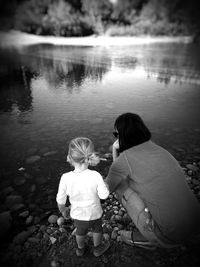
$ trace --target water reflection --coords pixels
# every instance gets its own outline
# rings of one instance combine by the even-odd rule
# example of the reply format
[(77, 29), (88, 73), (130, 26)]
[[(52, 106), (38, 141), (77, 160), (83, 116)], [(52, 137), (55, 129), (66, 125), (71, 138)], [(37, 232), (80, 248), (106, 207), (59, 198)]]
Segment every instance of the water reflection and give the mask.
[(111, 59), (105, 54), (103, 50), (99, 50), (97, 54), (87, 47), (85, 52), (79, 49), (62, 47), (57, 48), (50, 46), (43, 45), (41, 46), (30, 46), (25, 48), (20, 51), (10, 50), (1, 51), (0, 56), (0, 80), (1, 84), (0, 99), (0, 110), (5, 111), (12, 111), (17, 104), (19, 111), (24, 111), (31, 110), (32, 108), (31, 84), (33, 80), (41, 79), (41, 78), (45, 80), (49, 89), (53, 91), (62, 90), (72, 94), (75, 87), (78, 92), (82, 84), (87, 79), (94, 81), (101, 81), (105, 73), (110, 69), (111, 63)]
[[(200, 53), (196, 46), (177, 44), (156, 44), (152, 45), (141, 45), (126, 47), (57, 47), (46, 45), (37, 45), (25, 47), (19, 50), (10, 50), (0, 51), (0, 112), (1, 135), (0, 142), (2, 158), (11, 160), (15, 158), (18, 161), (27, 157), (30, 148), (39, 151), (43, 149), (65, 151), (66, 140), (78, 135), (83, 134), (94, 139), (98, 149), (105, 152), (112, 141), (113, 122), (117, 114), (128, 111), (139, 113), (148, 123), (153, 130), (159, 129), (155, 136), (162, 142), (166, 142), (166, 146), (176, 139), (183, 140), (188, 134), (183, 128), (197, 129), (197, 135), (200, 128), (198, 120), (199, 114)], [(180, 131), (175, 139), (172, 128), (179, 127)], [(191, 136), (191, 143), (200, 138)], [(164, 132), (170, 133), (163, 140)], [(179, 135), (184, 132), (184, 136)]]
[(21, 67), (21, 69), (13, 69), (7, 72), (3, 77), (1, 75), (0, 80), (0, 111), (6, 112), (9, 111), (13, 111), (17, 106), (18, 111), (23, 112), (28, 111), (32, 109), (32, 96), (31, 91), (29, 86), (32, 74), (28, 71), (25, 71), (25, 68)]

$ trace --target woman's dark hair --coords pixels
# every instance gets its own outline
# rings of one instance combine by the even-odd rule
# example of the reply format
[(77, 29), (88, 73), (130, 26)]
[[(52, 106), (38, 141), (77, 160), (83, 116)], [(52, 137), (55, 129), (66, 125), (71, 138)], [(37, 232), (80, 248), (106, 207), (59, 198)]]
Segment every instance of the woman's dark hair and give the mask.
[(132, 113), (124, 113), (117, 118), (114, 125), (115, 129), (118, 131), (119, 135), (119, 152), (123, 152), (125, 150), (143, 143), (149, 141), (151, 137), (151, 133), (139, 115)]

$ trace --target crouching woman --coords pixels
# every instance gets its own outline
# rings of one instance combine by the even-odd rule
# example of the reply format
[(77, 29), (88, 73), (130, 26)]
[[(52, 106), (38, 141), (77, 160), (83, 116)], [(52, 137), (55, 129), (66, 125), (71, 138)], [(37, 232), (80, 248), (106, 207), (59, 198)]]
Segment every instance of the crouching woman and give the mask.
[(113, 161), (106, 179), (110, 192), (115, 191), (119, 200), (126, 209), (129, 215), (136, 227), (137, 231), (120, 231), (121, 237), (125, 243), (150, 249), (156, 246), (160, 247), (169, 248), (173, 247), (192, 239), (200, 232), (200, 205), (187, 184), (184, 174), (181, 167), (177, 161), (170, 153), (160, 146), (151, 141), (151, 133), (138, 114), (126, 113), (119, 116), (116, 120), (114, 126), (115, 130), (114, 134), (117, 139), (113, 145)]

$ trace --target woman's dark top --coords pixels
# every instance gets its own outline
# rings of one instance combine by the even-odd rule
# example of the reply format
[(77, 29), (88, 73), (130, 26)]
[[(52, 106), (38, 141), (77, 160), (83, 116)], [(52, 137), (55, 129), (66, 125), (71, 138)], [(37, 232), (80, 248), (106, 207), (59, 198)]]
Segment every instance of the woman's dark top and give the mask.
[(136, 191), (149, 209), (153, 218), (159, 227), (164, 236), (173, 241), (177, 242), (181, 242), (190, 238), (192, 234), (196, 232), (200, 224), (200, 205), (189, 187), (182, 169), (176, 159), (167, 151), (151, 141), (149, 141), (131, 148), (122, 152), (116, 160), (111, 165), (108, 176), (106, 180), (109, 186), (110, 191), (116, 191), (121, 198), (124, 190), (124, 184)]

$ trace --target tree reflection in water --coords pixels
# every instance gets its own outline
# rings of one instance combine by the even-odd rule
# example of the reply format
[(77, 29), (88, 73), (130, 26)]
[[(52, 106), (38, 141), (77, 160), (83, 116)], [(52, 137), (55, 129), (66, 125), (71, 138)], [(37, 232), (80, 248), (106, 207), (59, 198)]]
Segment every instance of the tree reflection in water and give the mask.
[(12, 50), (1, 51), (0, 58), (1, 58), (0, 67), (1, 70), (0, 75), (1, 88), (0, 95), (0, 110), (5, 111), (11, 111), (16, 105), (20, 111), (27, 111), (32, 109), (31, 83), (32, 79), (36, 79), (43, 78), (47, 83), (49, 90), (57, 91), (64, 90), (71, 94), (74, 90), (79, 91), (82, 84), (86, 79), (97, 81), (101, 81), (105, 73), (110, 69), (111, 63), (111, 59), (104, 53), (105, 51), (100, 49), (98, 53), (93, 52), (88, 48), (83, 51), (82, 49), (76, 49), (73, 47), (56, 47), (49, 45), (36, 45), (32, 46), (26, 47), (20, 51)]

